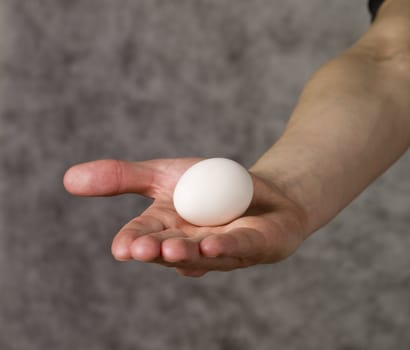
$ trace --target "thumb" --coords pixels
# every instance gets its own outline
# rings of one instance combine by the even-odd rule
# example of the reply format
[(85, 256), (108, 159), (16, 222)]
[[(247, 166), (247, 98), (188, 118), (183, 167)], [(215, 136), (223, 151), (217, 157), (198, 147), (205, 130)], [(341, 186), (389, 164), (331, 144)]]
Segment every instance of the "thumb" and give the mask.
[(154, 197), (156, 178), (165, 161), (156, 160), (140, 162), (133, 162), (114, 160), (99, 160), (90, 162), (78, 164), (68, 169), (64, 176), (64, 185), (67, 191), (74, 195), (83, 196), (109, 196), (127, 193), (137, 193), (149, 197)]

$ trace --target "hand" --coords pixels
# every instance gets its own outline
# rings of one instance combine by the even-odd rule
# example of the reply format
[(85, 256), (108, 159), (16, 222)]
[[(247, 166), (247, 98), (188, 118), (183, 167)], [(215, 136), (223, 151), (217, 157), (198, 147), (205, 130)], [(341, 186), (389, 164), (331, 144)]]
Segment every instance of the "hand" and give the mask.
[(212, 270), (226, 271), (262, 263), (272, 263), (283, 259), (291, 254), (303, 240), (303, 222), (300, 208), (290, 200), (275, 186), (251, 173), (254, 184), (254, 197), (248, 211), (241, 217), (226, 225), (214, 227), (197, 227), (183, 220), (175, 211), (172, 199), (174, 188), (181, 175), (192, 165), (202, 159), (196, 158), (185, 158), (181, 159), (162, 159), (139, 162), (129, 162), (113, 160), (102, 160), (76, 165), (68, 170), (64, 178), (65, 188), (72, 194), (82, 196), (107, 196), (128, 193), (135, 193), (155, 199), (153, 204), (141, 215), (128, 222), (116, 235), (112, 244), (112, 254), (119, 261), (135, 260), (158, 263), (162, 265), (175, 268), (183, 275), (199, 277)]

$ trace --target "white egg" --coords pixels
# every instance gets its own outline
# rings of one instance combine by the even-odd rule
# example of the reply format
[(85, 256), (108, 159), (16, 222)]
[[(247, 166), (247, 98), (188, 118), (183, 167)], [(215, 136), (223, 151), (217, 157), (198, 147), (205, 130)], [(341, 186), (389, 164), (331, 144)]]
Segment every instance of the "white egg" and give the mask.
[(226, 224), (242, 215), (248, 208), (253, 196), (253, 181), (248, 171), (242, 166), (233, 160), (222, 158), (212, 158), (198, 162), (188, 169), (181, 177), (176, 185), (173, 197), (175, 209), (182, 218), (191, 223), (198, 226), (213, 226)]

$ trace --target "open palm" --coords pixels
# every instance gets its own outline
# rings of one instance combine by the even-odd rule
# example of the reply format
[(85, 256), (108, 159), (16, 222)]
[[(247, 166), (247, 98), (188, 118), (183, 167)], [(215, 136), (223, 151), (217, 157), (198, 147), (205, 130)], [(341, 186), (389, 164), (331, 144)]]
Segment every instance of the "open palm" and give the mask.
[(254, 197), (248, 211), (241, 217), (225, 225), (213, 227), (197, 227), (183, 220), (174, 209), (172, 198), (175, 186), (179, 178), (188, 168), (202, 159), (196, 158), (182, 158), (180, 159), (160, 159), (141, 162), (129, 162), (113, 160), (101, 160), (77, 165), (69, 169), (64, 178), (64, 185), (71, 194), (82, 196), (107, 196), (128, 193), (134, 193), (153, 198), (155, 202), (139, 216), (134, 218), (121, 228), (113, 240), (112, 253), (116, 259), (124, 261), (133, 259), (146, 262), (152, 262), (175, 268), (182, 274), (192, 276), (201, 276), (211, 270), (226, 271), (261, 263), (269, 263), (281, 260), (289, 255), (298, 247), (302, 240), (303, 217), (300, 208), (290, 200), (274, 185), (251, 173), (254, 184)]

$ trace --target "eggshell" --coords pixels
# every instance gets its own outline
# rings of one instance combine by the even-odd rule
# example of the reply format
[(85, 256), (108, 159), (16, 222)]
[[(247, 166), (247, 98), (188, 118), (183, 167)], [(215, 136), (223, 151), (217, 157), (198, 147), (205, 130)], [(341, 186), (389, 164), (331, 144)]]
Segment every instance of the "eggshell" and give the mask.
[(214, 226), (226, 224), (237, 218), (243, 214), (249, 206), (253, 196), (253, 181), (248, 171), (242, 166), (233, 160), (222, 158), (212, 158), (198, 162), (188, 169), (180, 178), (175, 188), (173, 198), (175, 209), (181, 217), (192, 224), (199, 226)]

